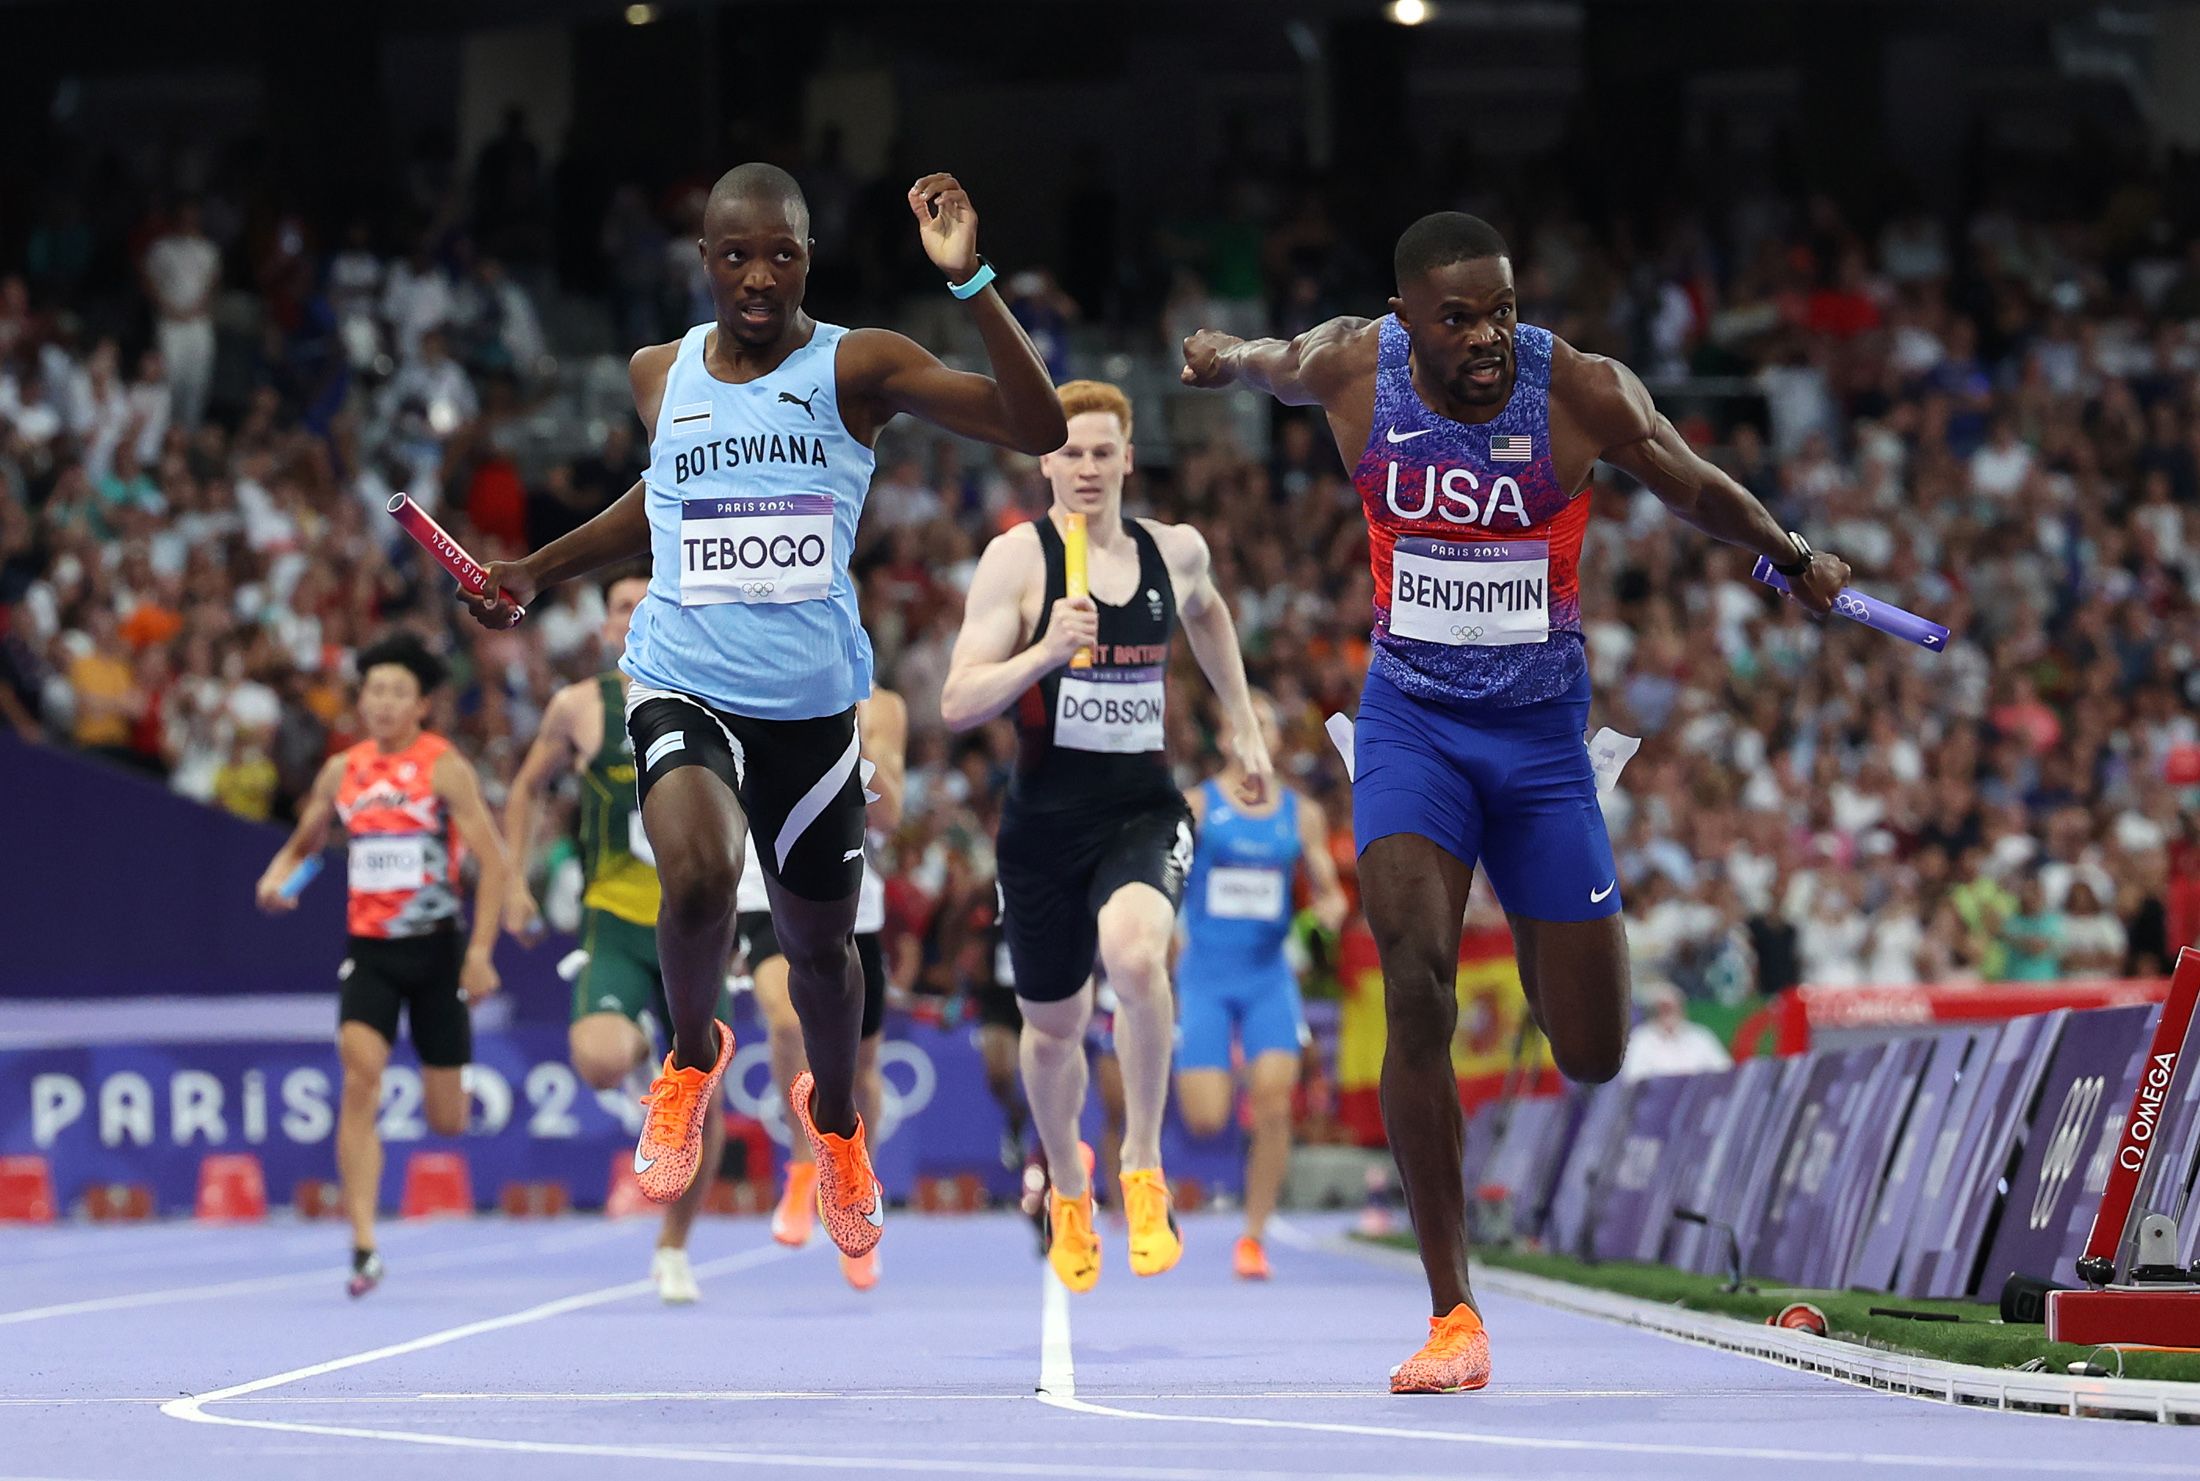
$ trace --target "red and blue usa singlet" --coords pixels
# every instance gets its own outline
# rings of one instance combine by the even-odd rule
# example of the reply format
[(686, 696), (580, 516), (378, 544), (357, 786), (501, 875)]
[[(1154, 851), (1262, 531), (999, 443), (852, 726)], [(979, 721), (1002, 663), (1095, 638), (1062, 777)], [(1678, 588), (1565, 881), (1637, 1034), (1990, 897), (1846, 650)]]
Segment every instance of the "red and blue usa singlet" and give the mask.
[(1591, 499), (1562, 488), (1553, 463), (1548, 401), (1553, 335), (1541, 327), (1519, 325), (1513, 341), (1516, 374), (1509, 400), (1495, 420), (1477, 425), (1455, 421), (1428, 409), (1412, 384), (1408, 334), (1393, 314), (1382, 319), (1371, 436), (1352, 474), (1368, 523), (1374, 588), (1373, 669), (1403, 692), (1419, 699), (1510, 708), (1569, 694), (1587, 672), (1580, 622), (1578, 564)]

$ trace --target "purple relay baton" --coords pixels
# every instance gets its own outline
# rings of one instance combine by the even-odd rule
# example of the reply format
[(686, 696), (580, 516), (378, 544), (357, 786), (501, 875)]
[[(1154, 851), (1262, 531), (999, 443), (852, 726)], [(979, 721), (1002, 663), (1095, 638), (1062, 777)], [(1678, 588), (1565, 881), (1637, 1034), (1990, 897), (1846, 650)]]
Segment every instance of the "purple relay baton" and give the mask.
[[(1852, 589), (1845, 589), (1835, 598), (1832, 611), (1883, 633), (1906, 640), (1935, 651), (1944, 651), (1949, 638), (1949, 629), (1908, 611)], [(1789, 582), (1775, 570), (1768, 559), (1759, 557), (1753, 572), (1756, 579), (1783, 592), (1789, 592)]]

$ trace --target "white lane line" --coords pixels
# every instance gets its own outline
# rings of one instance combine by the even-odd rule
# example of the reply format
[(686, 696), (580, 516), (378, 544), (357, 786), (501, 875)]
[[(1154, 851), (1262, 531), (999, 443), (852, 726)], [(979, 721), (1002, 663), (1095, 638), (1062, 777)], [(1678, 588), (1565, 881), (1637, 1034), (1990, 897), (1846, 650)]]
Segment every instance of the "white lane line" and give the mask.
[[(158, 1289), (96, 1298), (0, 1313), (0, 1327), (67, 1316), (168, 1305), (341, 1281), (345, 1271), (337, 1264), (309, 1271), (278, 1276)], [(546, 1253), (608, 1240), (617, 1231), (607, 1226), (587, 1230), (583, 1236), (564, 1234), (550, 1238), (512, 1239), (491, 1245), (406, 1259), (398, 1268), (406, 1273), (488, 1261), (524, 1248)]]
[[(1844, 1452), (1768, 1447), (1752, 1447), (1588, 1440), (1506, 1435), (1379, 1425), (1270, 1419), (1249, 1417), (1157, 1413), (1125, 1409), (1074, 1398), (1039, 1394), (1038, 1401), (1068, 1411), (1104, 1417), (1168, 1424), (1196, 1424), (1422, 1441), (1510, 1450), (1834, 1465), (1852, 1470), (1871, 1466), (1912, 1469), (2070, 1475), (2070, 1461), (2010, 1458), (1934, 1457), (1905, 1452)], [(2191, 1465), (2118, 1462), (2117, 1474), (2191, 1478), (2195, 1473)]]
[(1045, 1263), (1042, 1275), (1041, 1366), (1037, 1389), (1038, 1395), (1073, 1398), (1076, 1393), (1069, 1316), (1069, 1293), (1049, 1263)]
[[(651, 1280), (642, 1279), (565, 1297), (501, 1316), (474, 1321), (411, 1339), (202, 1394), (173, 1400), (162, 1406), (162, 1412), (174, 1418), (206, 1423), (261, 1424), (268, 1422), (234, 1420), (204, 1413), (203, 1406), (435, 1347), (490, 1332), (530, 1324), (573, 1311), (606, 1304), (655, 1290)], [(712, 1261), (696, 1267), (696, 1274), (726, 1273), (794, 1255), (797, 1251), (777, 1244)]]

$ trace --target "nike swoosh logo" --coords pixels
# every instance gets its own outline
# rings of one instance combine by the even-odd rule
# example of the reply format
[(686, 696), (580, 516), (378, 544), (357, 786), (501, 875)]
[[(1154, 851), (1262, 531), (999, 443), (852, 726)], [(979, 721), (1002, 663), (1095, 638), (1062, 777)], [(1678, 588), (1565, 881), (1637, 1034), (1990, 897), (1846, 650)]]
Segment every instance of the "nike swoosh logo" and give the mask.
[(883, 1228), (883, 1188), (874, 1177), (874, 1193), (871, 1207), (865, 1216), (868, 1223), (875, 1228)]
[(657, 1159), (653, 1158), (644, 1160), (638, 1147), (634, 1155), (632, 1165), (633, 1172), (638, 1176), (646, 1173), (654, 1166)]
[(1427, 435), (1435, 429), (1422, 429), (1401, 434), (1393, 423), (1386, 432), (1386, 440), (1393, 444), (1405, 442), (1421, 436)]
[(1590, 894), (1590, 903), (1600, 903), (1610, 895), (1616, 887), (1616, 878), (1600, 890), (1593, 890)]

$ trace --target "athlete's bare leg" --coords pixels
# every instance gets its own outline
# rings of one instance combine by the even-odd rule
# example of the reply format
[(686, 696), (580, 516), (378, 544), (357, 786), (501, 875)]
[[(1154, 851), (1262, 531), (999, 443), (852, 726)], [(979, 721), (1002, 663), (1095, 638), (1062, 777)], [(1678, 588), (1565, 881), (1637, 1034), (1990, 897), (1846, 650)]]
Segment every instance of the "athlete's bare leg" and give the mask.
[[(635, 1069), (653, 1058), (649, 1039), (638, 1024), (618, 1012), (598, 1012), (574, 1020), (569, 1029), (569, 1052), (572, 1064), (584, 1082), (597, 1091), (621, 1089)], [(701, 1170), (686, 1192), (667, 1207), (661, 1222), (657, 1248), (685, 1248), (694, 1218), (702, 1206), (721, 1161), (724, 1138), (723, 1114), (714, 1112), (705, 1119)]]
[(1019, 999), (1024, 1022), (1020, 1043), (1022, 1073), (1031, 1117), (1039, 1135), (1054, 1191), (1067, 1202), (1083, 1197), (1090, 1185), (1079, 1151), (1079, 1126), (1089, 1086), (1084, 1036), (1091, 1018), (1094, 990), (1089, 978), (1071, 997), (1048, 1004)]
[(336, 1151), (341, 1196), (357, 1250), (375, 1249), (374, 1223), (384, 1158), (377, 1125), (381, 1079), (390, 1054), (390, 1043), (365, 1023), (349, 1021), (340, 1026), (339, 1047), (343, 1073)]
[(673, 1038), (671, 1053), (675, 1067), (708, 1070), (716, 1062), (719, 1045), (714, 1022), (735, 940), (735, 902), (746, 824), (731, 788), (705, 766), (683, 765), (667, 773), (651, 786), (644, 802), (644, 820), (663, 890), (657, 930), (659, 958)]
[(1257, 1240), (1263, 1238), (1267, 1222), (1277, 1205), (1290, 1161), (1292, 1138), (1291, 1098), (1299, 1080), (1299, 1055), (1289, 1051), (1268, 1051), (1256, 1057), (1249, 1071), (1248, 1098), (1252, 1124), (1246, 1159), (1244, 1234)]
[[(788, 987), (788, 965), (784, 956), (775, 955), (751, 964), (755, 1000), (766, 1025), (774, 1094), (784, 1097), (807, 1065), (801, 1021), (795, 1011)], [(790, 1138), (788, 1163), (806, 1163), (811, 1159), (807, 1141), (798, 1135)]]
[(1100, 1190), (1117, 1211), (1122, 1209), (1121, 1183), (1122, 1148), (1126, 1114), (1124, 1082), (1120, 1059), (1113, 1052), (1094, 1055), (1093, 1075), (1102, 1112), (1103, 1132), (1097, 1154), (1102, 1186)]
[(1020, 1158), (1030, 1114), (1018, 1081), (1020, 1050), (1020, 1032), (1006, 1025), (987, 1022), (979, 1030), (979, 1044), (988, 1091), (1002, 1110), (1008, 1139), (1016, 1146)]
[(1548, 922), (1507, 913), (1523, 987), (1535, 1022), (1549, 1042), (1556, 1065), (1568, 1079), (1585, 1084), (1605, 1083), (1618, 1075), (1630, 1025), (1631, 973), (1623, 917), (1617, 914), (1587, 922)]
[(788, 966), (788, 993), (801, 1023), (805, 1054), (815, 1086), (811, 1116), (820, 1132), (836, 1136), (852, 1136), (857, 1125), (854, 1094), (864, 995), (863, 970), (851, 936), (859, 897), (854, 892), (838, 901), (812, 901), (793, 895), (767, 876), (774, 926)]
[(1124, 1085), (1125, 1114), (1120, 1166), (1125, 1170), (1148, 1170), (1160, 1167), (1160, 1132), (1167, 1099), (1175, 1025), (1173, 998), (1168, 973), (1168, 952), (1176, 915), (1166, 895), (1149, 884), (1131, 883), (1114, 892), (1098, 914), (1099, 951), (1109, 986), (1118, 1000), (1113, 1034)]
[(1468, 865), (1423, 836), (1399, 833), (1376, 839), (1360, 854), (1359, 869), (1363, 907), (1380, 956), (1384, 979), (1387, 1033), (1380, 1092), (1385, 1127), (1400, 1174), (1431, 1295), (1433, 1315), (1444, 1316), (1459, 1304), (1476, 1305), (1469, 1285), (1463, 1185), (1463, 1121), (1450, 1053), (1457, 1016), (1456, 973), (1463, 918), (1473, 875)]

